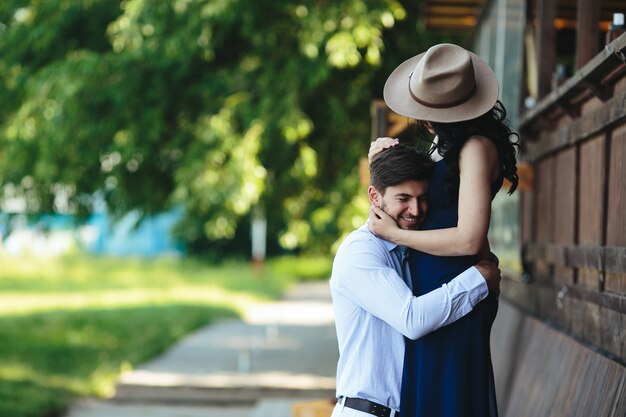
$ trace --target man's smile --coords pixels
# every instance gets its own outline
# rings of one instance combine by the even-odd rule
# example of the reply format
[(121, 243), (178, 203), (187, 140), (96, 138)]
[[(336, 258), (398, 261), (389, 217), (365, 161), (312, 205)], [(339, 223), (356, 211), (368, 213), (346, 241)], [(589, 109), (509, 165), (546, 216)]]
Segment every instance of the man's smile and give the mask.
[(420, 216), (411, 216), (403, 215), (405, 216), (400, 216), (400, 220), (406, 223), (413, 225), (415, 224), (419, 224), (421, 219)]

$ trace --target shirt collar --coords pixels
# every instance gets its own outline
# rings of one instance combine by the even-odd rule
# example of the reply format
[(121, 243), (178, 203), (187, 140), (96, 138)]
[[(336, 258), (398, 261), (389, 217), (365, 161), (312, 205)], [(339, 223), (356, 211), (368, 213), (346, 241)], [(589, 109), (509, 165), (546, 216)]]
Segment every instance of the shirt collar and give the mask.
[(402, 255), (405, 253), (408, 248), (405, 246), (401, 246), (394, 243), (386, 240), (375, 235), (370, 231), (368, 226), (366, 222), (361, 228), (369, 233), (377, 239), (382, 243), (386, 250), (390, 252), (398, 248), (398, 249)]

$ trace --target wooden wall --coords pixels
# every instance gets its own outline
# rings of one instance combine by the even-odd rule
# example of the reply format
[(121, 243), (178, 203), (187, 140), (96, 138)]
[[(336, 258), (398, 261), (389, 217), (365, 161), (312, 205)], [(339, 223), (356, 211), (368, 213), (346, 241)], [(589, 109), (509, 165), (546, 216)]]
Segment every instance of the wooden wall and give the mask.
[(562, 86), (550, 93), (521, 120), (522, 159), (530, 168), (532, 185), (520, 191), (520, 226), (523, 275), (508, 275), (502, 282), (502, 302), (492, 335), (492, 351), (500, 412), (505, 417), (540, 416), (626, 416), (626, 34), (611, 44)]
[(626, 364), (626, 58), (626, 36), (622, 36), (577, 73), (564, 85), (546, 97), (535, 110), (526, 115), (522, 122), (521, 133), (524, 161), (532, 166), (534, 176), (533, 189), (521, 191), (520, 211), (523, 279), (512, 277), (503, 282), (503, 296), (538, 318), (555, 326), (622, 364)]

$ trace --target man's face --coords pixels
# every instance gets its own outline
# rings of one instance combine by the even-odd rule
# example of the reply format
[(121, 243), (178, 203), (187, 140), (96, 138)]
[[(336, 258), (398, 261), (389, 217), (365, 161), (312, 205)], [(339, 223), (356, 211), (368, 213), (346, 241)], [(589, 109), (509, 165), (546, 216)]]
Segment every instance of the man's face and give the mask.
[(417, 230), (425, 218), (428, 208), (427, 201), (428, 181), (423, 181), (409, 180), (396, 185), (387, 187), (384, 195), (378, 194), (378, 202), (382, 210), (394, 219), (401, 229), (412, 230)]

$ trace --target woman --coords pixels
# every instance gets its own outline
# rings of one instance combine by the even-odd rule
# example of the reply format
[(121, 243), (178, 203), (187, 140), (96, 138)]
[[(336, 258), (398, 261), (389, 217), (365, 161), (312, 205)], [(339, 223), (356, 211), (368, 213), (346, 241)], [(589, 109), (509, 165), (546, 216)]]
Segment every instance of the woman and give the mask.
[[(437, 135), (432, 148), (433, 159), (437, 160), (435, 172), (430, 182), (428, 215), (419, 231), (402, 230), (382, 211), (373, 207), (369, 221), (370, 229), (376, 234), (392, 242), (412, 248), (411, 263), (414, 295), (422, 295), (440, 286), (490, 253), (487, 237), (492, 199), (506, 178), (512, 183), (509, 192), (513, 192), (517, 185), (515, 149), (517, 137), (505, 124), (506, 111), (498, 99), (498, 85), (495, 75), (482, 59), (456, 45), (440, 44), (404, 62), (391, 73), (384, 87), (384, 99), (388, 106), (397, 113), (415, 119), (431, 133)], [(495, 392), (489, 345), (491, 327), (497, 311), (497, 297), (491, 294), (462, 319), (416, 341), (407, 340), (402, 388), (401, 416), (476, 417), (497, 417)], [(373, 144), (370, 155), (397, 142), (384, 137)]]

